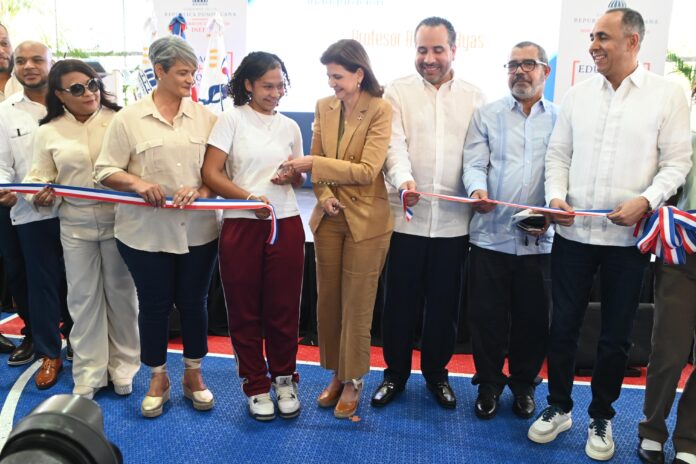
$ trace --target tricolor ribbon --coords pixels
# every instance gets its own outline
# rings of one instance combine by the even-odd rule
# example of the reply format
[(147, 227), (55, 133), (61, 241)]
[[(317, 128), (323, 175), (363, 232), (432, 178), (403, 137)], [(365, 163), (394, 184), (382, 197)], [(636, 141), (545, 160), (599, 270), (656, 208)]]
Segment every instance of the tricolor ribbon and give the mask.
[(414, 194), (467, 204), (473, 204), (482, 202), (511, 207), (519, 209), (532, 209), (536, 211), (557, 214), (576, 216), (606, 217), (612, 210), (575, 210), (571, 213), (560, 209), (540, 206), (519, 204), (490, 199), (481, 199), (423, 192), (412, 190), (400, 190), (400, 196), (405, 216), (407, 221), (411, 220), (413, 216), (413, 210), (406, 205), (405, 198), (406, 194)]
[[(13, 183), (9, 184), (0, 184), (0, 188), (23, 194), (35, 194), (46, 187), (51, 187), (57, 196), (137, 206), (152, 206), (141, 197), (134, 193), (52, 184), (28, 183)], [(254, 210), (262, 208), (270, 210), (271, 229), (266, 243), (275, 244), (277, 237), (277, 220), (273, 206), (256, 200), (205, 199), (199, 198), (191, 204), (183, 207), (175, 206), (171, 197), (166, 197), (164, 209), (177, 209), (206, 211), (211, 210)]]
[[(687, 254), (693, 254), (696, 250), (696, 210), (686, 212), (672, 206), (664, 206), (646, 216), (637, 223), (633, 235), (640, 238), (636, 245), (643, 254), (651, 252), (667, 264), (684, 264)], [(606, 217), (612, 210), (576, 210), (569, 212), (554, 208), (519, 204), (490, 199), (478, 199), (422, 192), (411, 190), (400, 190), (400, 196), (406, 220), (410, 221), (414, 215), (413, 210), (406, 205), (405, 197), (408, 193), (431, 197), (468, 204), (483, 202), (507, 206), (520, 209), (532, 209), (536, 211), (557, 214), (577, 216)]]
[(633, 236), (640, 237), (636, 245), (642, 253), (651, 252), (661, 259), (664, 264), (685, 264), (686, 254), (693, 254), (696, 248), (696, 211), (686, 212), (672, 206), (663, 206), (654, 211), (650, 216), (643, 219), (636, 225)]

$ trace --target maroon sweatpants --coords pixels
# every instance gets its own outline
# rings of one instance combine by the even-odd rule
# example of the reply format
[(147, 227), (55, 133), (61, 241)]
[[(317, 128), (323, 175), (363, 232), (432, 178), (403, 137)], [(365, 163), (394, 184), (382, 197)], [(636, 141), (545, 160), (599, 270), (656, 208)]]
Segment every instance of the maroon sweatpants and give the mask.
[[(277, 242), (273, 245), (266, 244), (272, 222), (266, 220), (246, 219), (224, 219), (219, 242), (219, 255), (220, 273), (226, 301), (230, 337), (235, 352), (239, 375), (243, 382), (243, 389), (247, 397), (269, 392), (272, 379), (278, 376), (293, 375), (297, 382), (299, 377), (295, 370), (298, 338), (300, 297), (302, 288), (305, 237), (300, 217), (295, 216), (278, 220)], [(264, 337), (267, 361), (264, 357)]]

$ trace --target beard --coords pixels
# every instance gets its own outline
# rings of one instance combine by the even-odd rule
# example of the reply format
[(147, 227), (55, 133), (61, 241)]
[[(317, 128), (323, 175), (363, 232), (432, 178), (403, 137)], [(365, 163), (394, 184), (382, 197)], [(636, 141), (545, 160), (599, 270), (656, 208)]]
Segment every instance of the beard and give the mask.
[[(519, 80), (512, 84), (511, 92), (514, 97), (518, 99), (525, 100), (530, 99), (536, 95), (538, 89), (530, 82), (523, 80)], [(523, 85), (518, 85), (521, 83)]]
[(22, 78), (19, 75), (15, 74), (15, 77), (24, 88), (31, 89), (39, 89), (45, 87), (47, 84), (47, 77), (42, 78), (41, 80), (35, 83), (28, 83)]

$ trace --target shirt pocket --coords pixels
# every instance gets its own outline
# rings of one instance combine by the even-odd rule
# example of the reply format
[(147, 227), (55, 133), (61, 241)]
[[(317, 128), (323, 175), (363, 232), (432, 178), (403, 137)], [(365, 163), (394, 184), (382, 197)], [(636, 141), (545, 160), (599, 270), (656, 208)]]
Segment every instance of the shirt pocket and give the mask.
[(152, 139), (137, 144), (135, 148), (135, 154), (141, 166), (141, 176), (145, 177), (155, 173), (168, 170), (167, 165), (167, 161), (164, 157), (164, 149), (163, 151), (164, 140), (160, 138), (161, 139)]
[(195, 162), (198, 169), (202, 168), (206, 147), (207, 140), (204, 138), (193, 135), (189, 135), (189, 142), (194, 148), (190, 151), (194, 154), (193, 159)]

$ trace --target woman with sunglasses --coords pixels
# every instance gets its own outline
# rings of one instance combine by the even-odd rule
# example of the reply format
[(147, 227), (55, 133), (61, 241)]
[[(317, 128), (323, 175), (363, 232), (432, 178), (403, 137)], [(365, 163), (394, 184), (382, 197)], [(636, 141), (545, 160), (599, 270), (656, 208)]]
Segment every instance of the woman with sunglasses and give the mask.
[[(107, 130), (103, 146), (95, 167), (95, 179), (109, 188), (136, 193), (152, 207), (119, 204), (116, 209), (115, 234), (118, 248), (126, 263), (136, 285), (139, 302), (139, 325), (141, 345), (141, 361), (151, 367), (150, 387), (140, 407), (144, 417), (159, 417), (170, 396), (170, 382), (167, 373), (167, 352), (169, 316), (175, 305), (181, 317), (184, 371), (182, 382), (183, 392), (197, 410), (210, 410), (214, 404), (213, 396), (204, 383), (201, 373), (201, 361), (207, 353), (207, 295), (217, 252), (218, 225), (215, 211), (194, 211), (180, 209), (201, 197), (209, 197), (212, 193), (202, 182), (200, 174), (208, 136), (217, 119), (210, 111), (190, 99), (198, 64), (197, 56), (190, 45), (178, 37), (168, 36), (154, 41), (149, 49), (149, 56), (157, 78), (157, 85), (153, 93), (118, 113)], [(167, 196), (172, 197), (173, 208), (164, 208)]]
[[(280, 417), (295, 418), (300, 412), (296, 366), (300, 298), (302, 283), (304, 255), (304, 233), (297, 203), (291, 184), (298, 186), (303, 182), (303, 176), (277, 172), (278, 167), (289, 158), (297, 158), (303, 155), (301, 133), (298, 124), (275, 110), (289, 82), (284, 63), (275, 55), (264, 52), (252, 52), (242, 60), (229, 85), (235, 106), (221, 114), (210, 136), (202, 173), (205, 183), (223, 197), (243, 199), (256, 198), (273, 205), (278, 222), (278, 238), (273, 246), (265, 243), (271, 228), (267, 210), (225, 212), (219, 247), (220, 272), (227, 306), (230, 337), (235, 351), (239, 377), (244, 379), (242, 387), (248, 399), (249, 414), (257, 420), (265, 421), (275, 418), (275, 405), (269, 393), (273, 385)], [(264, 337), (266, 355), (264, 359)]]
[[(74, 323), (70, 338), (74, 354), (72, 371), (74, 382), (73, 393), (90, 398), (111, 379), (117, 394), (126, 395), (132, 392), (132, 379), (139, 369), (139, 342), (137, 328), (137, 302), (134, 284), (116, 247), (114, 236), (114, 205), (96, 201), (62, 197), (59, 208), (60, 228), (68, 286), (67, 306)], [(48, 76), (47, 115), (41, 121), (35, 137), (32, 167), (24, 182), (53, 183), (90, 188), (96, 187), (92, 178), (94, 163), (100, 150), (106, 127), (120, 108), (110, 98), (96, 72), (82, 61), (69, 59), (55, 63)], [(57, 201), (54, 190), (48, 186), (32, 197), (36, 206), (51, 206)]]

